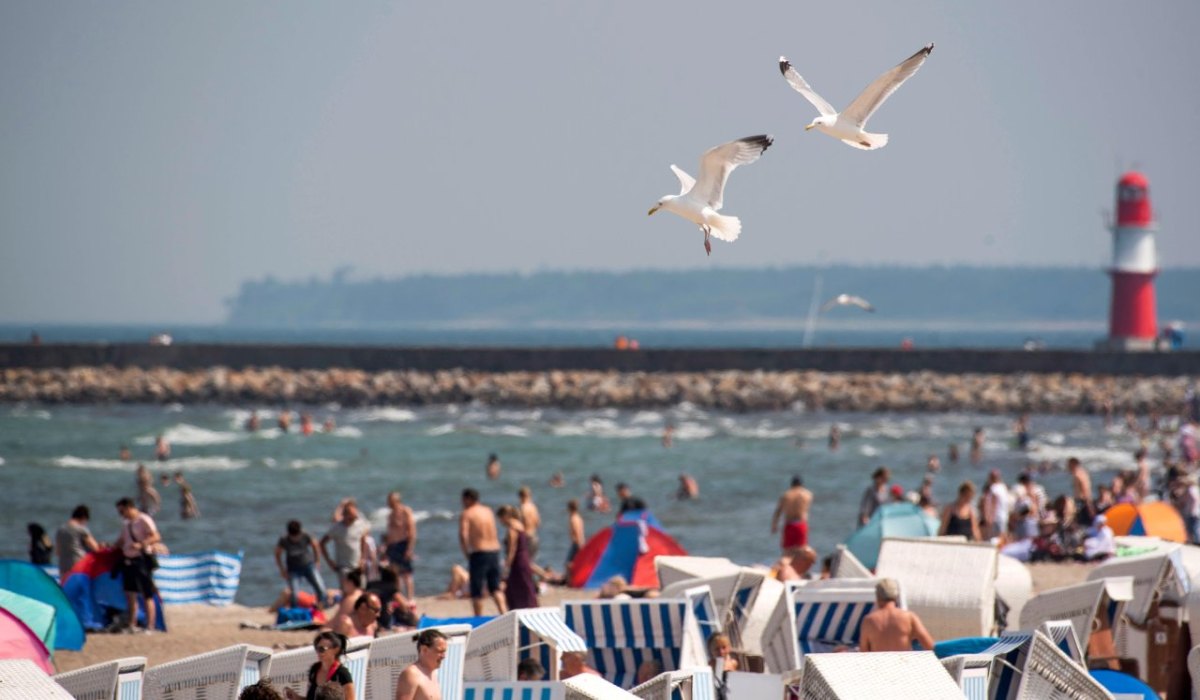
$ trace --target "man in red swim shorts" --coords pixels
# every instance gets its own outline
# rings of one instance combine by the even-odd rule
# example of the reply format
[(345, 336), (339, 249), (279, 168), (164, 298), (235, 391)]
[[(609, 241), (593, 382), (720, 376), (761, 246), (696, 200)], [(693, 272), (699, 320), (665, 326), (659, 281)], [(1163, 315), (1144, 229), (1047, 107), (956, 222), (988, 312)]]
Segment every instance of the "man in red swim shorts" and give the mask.
[(778, 532), (781, 516), (783, 520), (783, 527), (781, 539), (781, 548), (784, 555), (794, 555), (808, 543), (808, 514), (812, 499), (812, 493), (804, 487), (802, 478), (798, 475), (792, 479), (791, 486), (781, 496), (772, 518), (771, 533)]

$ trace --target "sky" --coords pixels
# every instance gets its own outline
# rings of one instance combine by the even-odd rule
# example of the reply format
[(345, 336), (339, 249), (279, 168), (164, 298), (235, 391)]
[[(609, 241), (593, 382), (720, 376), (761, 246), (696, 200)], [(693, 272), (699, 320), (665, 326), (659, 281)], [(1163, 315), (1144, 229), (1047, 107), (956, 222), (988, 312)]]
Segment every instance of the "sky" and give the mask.
[[(1112, 209), (1115, 180), (1125, 168), (1140, 167), (1150, 179), (1162, 266), (1200, 266), (1200, 127), (1200, 91), (1192, 73), (1200, 63), (1200, 3), (882, 1), (851, 3), (725, 1), (448, 3), (113, 2), (0, 2), (0, 322), (218, 323), (245, 280), (323, 278), (348, 265), (351, 279), (468, 272), (736, 268), (834, 263), (1106, 266), (1112, 251), (1102, 212)], [(679, 192), (672, 162), (695, 174), (700, 154), (712, 145), (763, 132), (776, 136), (770, 151), (729, 178), (723, 213), (742, 218), (742, 237), (704, 254), (700, 230), (672, 214), (645, 215), (660, 196)], [(840, 109), (879, 74), (931, 41), (937, 44), (927, 63), (873, 116), (868, 129), (891, 136), (885, 149), (864, 153), (804, 127), (817, 113), (779, 74), (777, 58), (785, 54), (818, 92)]]

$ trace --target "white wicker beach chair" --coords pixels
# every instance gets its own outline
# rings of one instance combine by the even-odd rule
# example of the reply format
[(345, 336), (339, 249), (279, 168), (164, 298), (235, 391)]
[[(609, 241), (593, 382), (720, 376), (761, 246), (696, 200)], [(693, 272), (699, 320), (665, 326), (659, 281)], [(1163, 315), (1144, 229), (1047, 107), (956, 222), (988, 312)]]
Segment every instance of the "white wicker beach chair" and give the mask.
[(741, 641), (741, 647), (746, 654), (762, 657), (764, 653), (762, 643), (764, 633), (781, 597), (784, 593), (784, 584), (772, 578), (764, 578), (760, 585), (753, 605), (742, 622), (740, 631)]
[[(365, 688), (367, 698), (393, 698), (399, 676), (406, 668), (418, 660), (417, 639), (420, 631), (406, 631), (376, 638), (370, 642), (367, 662)], [(447, 653), (435, 674), (445, 698), (457, 698), (463, 686), (464, 661), (469, 638), (473, 635), (470, 625), (461, 624), (434, 627), (447, 636)]]
[(33, 698), (51, 700), (72, 700), (71, 694), (33, 662), (26, 659), (0, 659), (0, 700), (29, 700)]
[(690, 602), (685, 599), (659, 599), (645, 600), (581, 600), (563, 601), (562, 606), (565, 624), (585, 640), (590, 665), (611, 682), (621, 687), (632, 687), (637, 669), (645, 660), (655, 659), (664, 671), (672, 671), (690, 667), (707, 665), (707, 654), (702, 633)]
[(802, 684), (803, 700), (875, 700), (879, 698), (935, 700), (963, 700), (965, 696), (932, 652), (878, 652), (858, 654), (823, 653), (806, 656)]
[(530, 657), (539, 661), (547, 674), (542, 680), (559, 680), (560, 659), (563, 652), (578, 651), (586, 652), (588, 648), (583, 639), (566, 625), (559, 608), (536, 608), (511, 611), (487, 622), (472, 631), (466, 645), (464, 664), (464, 679), (468, 681), (515, 681), (517, 677), (517, 666), (523, 658)]
[(56, 674), (53, 679), (65, 689), (77, 700), (140, 700), (141, 696), (142, 680), (147, 661), (146, 657), (128, 657), (90, 666), (72, 671)]
[(1112, 695), (1082, 667), (1065, 654), (1051, 639), (1041, 632), (1035, 632), (1013, 697), (1017, 700), (1113, 700)]
[[(269, 669), (269, 674), (273, 686), (282, 693), (286, 686), (302, 696), (306, 693), (308, 685), (308, 674), (311, 667), (318, 659), (315, 651), (311, 645), (273, 654)], [(367, 696), (367, 671), (372, 637), (355, 637), (348, 640), (344, 664), (351, 674), (355, 687), (356, 700), (365, 700)]]
[(1067, 660), (1082, 670), (1082, 656), (1074, 629), (1068, 621), (1042, 623), (1037, 631), (1008, 633), (987, 649), (974, 656), (992, 657), (992, 665), (989, 675), (988, 697), (992, 700), (1014, 700), (1020, 696), (1021, 679), (1033, 649), (1035, 640), (1042, 639), (1054, 645)]
[(269, 649), (242, 644), (177, 660), (148, 668), (143, 677), (142, 697), (148, 700), (235, 700), (248, 677), (255, 683), (265, 668), (269, 669), (271, 654)]
[[(742, 650), (746, 645), (743, 630), (757, 599), (761, 586), (767, 577), (764, 571), (747, 567), (743, 567), (735, 573), (712, 577), (688, 579), (673, 583), (663, 588), (661, 594), (663, 598), (681, 597), (689, 590), (705, 584), (710, 590), (717, 616), (718, 630), (728, 634), (734, 647)], [(706, 631), (705, 640), (710, 635)]]
[[(466, 681), (463, 686), (462, 700), (566, 700), (567, 687), (564, 683), (556, 681), (531, 682), (527, 681), (498, 681), (476, 682)], [(446, 695), (444, 691), (442, 696), (448, 700), (456, 696)]]
[[(723, 692), (725, 700), (758, 700), (762, 698), (777, 700), (787, 697), (799, 697), (800, 689), (800, 676), (798, 671), (786, 675), (748, 672), (729, 672), (724, 675), (724, 685)], [(681, 700), (678, 695), (670, 700)], [(790, 687), (793, 693), (787, 696)]]
[(874, 574), (844, 545), (837, 545), (831, 563), (830, 576), (835, 579), (850, 578), (874, 578)]
[[(875, 581), (864, 579), (831, 579), (811, 582), (788, 581), (762, 637), (763, 657), (769, 673), (783, 673), (800, 667), (804, 657), (809, 653), (830, 651), (839, 646), (858, 647), (862, 619), (875, 608)], [(903, 583), (901, 606), (903, 607)]]
[(710, 667), (697, 667), (684, 670), (663, 673), (633, 688), (630, 692), (643, 700), (714, 700), (715, 695), (713, 675)]
[(899, 581), (906, 596), (908, 608), (916, 613), (935, 640), (991, 635), (994, 629), (995, 584), (998, 552), (992, 545), (949, 541), (930, 538), (916, 539), (885, 538), (881, 546), (875, 576), (893, 578)]
[(993, 657), (985, 654), (962, 654), (948, 657), (941, 659), (941, 663), (954, 682), (958, 685), (968, 700), (990, 700), (988, 692)]
[(1004, 623), (1005, 629), (1014, 629), (1019, 628), (1022, 610), (1033, 594), (1033, 586), (1032, 577), (1026, 565), (1012, 557), (1000, 554), (997, 558), (997, 573), (995, 583), (995, 595), (1007, 606), (1007, 613)]
[(741, 567), (724, 557), (671, 556), (659, 556), (654, 559), (660, 588), (665, 588), (670, 585), (684, 580), (698, 578), (711, 578), (721, 576), (737, 574)]
[(1133, 578), (1127, 576), (1085, 582), (1065, 587), (1044, 591), (1026, 603), (1020, 617), (1020, 629), (1030, 630), (1047, 621), (1069, 619), (1082, 648), (1086, 652), (1093, 630), (1102, 628), (1115, 629), (1125, 604), (1133, 598)]
[(565, 687), (565, 700), (633, 700), (638, 697), (601, 677), (589, 674), (580, 674), (562, 681)]
[(1200, 644), (1191, 649), (1187, 658), (1187, 663), (1192, 685), (1192, 696), (1193, 700), (1200, 700)]
[(1125, 606), (1124, 613), (1133, 623), (1144, 625), (1154, 603), (1160, 601), (1172, 602), (1182, 606), (1186, 604), (1185, 598), (1190, 588), (1190, 580), (1183, 562), (1183, 556), (1176, 547), (1148, 554), (1110, 559), (1100, 564), (1089, 573), (1087, 581), (1123, 576), (1132, 576), (1134, 580), (1132, 600)]

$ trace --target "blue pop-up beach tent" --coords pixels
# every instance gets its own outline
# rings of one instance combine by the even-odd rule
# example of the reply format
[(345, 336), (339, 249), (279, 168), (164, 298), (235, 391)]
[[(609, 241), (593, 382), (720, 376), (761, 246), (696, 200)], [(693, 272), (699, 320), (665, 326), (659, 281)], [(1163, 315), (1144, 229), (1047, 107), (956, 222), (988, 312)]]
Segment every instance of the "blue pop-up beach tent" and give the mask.
[(882, 540), (886, 537), (907, 537), (911, 538), (936, 536), (940, 524), (937, 519), (924, 513), (917, 505), (906, 502), (884, 504), (876, 509), (870, 520), (847, 539), (845, 545), (867, 568), (875, 569)]
[(55, 611), (55, 629), (53, 639), (54, 649), (82, 650), (85, 641), (84, 630), (79, 618), (59, 584), (39, 567), (26, 561), (9, 559), (0, 561), (0, 588), (52, 606)]

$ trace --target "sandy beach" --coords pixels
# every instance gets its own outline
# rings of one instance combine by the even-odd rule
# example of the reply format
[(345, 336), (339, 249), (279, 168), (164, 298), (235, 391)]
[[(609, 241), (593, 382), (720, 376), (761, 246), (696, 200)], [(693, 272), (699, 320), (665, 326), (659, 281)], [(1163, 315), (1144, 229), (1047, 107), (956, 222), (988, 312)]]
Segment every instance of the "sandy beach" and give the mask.
[[(132, 656), (146, 656), (150, 666), (240, 643), (245, 643), (276, 649), (293, 648), (309, 644), (315, 634), (310, 631), (269, 631), (241, 628), (242, 623), (270, 625), (276, 617), (266, 609), (241, 606), (176, 605), (168, 607), (166, 613), (169, 632), (162, 634), (89, 634), (82, 652), (60, 651), (55, 654), (55, 664), (60, 671), (72, 670), (113, 659)], [(1029, 565), (1035, 592), (1073, 584), (1085, 579), (1093, 565), (1072, 563)], [(418, 608), (423, 614), (433, 617), (457, 617), (471, 615), (470, 602), (465, 600), (442, 600), (429, 597), (418, 599)], [(563, 600), (594, 597), (595, 591), (561, 588), (553, 588), (540, 598), (543, 606), (556, 606)], [(495, 613), (489, 602), (485, 607), (485, 614)]]

